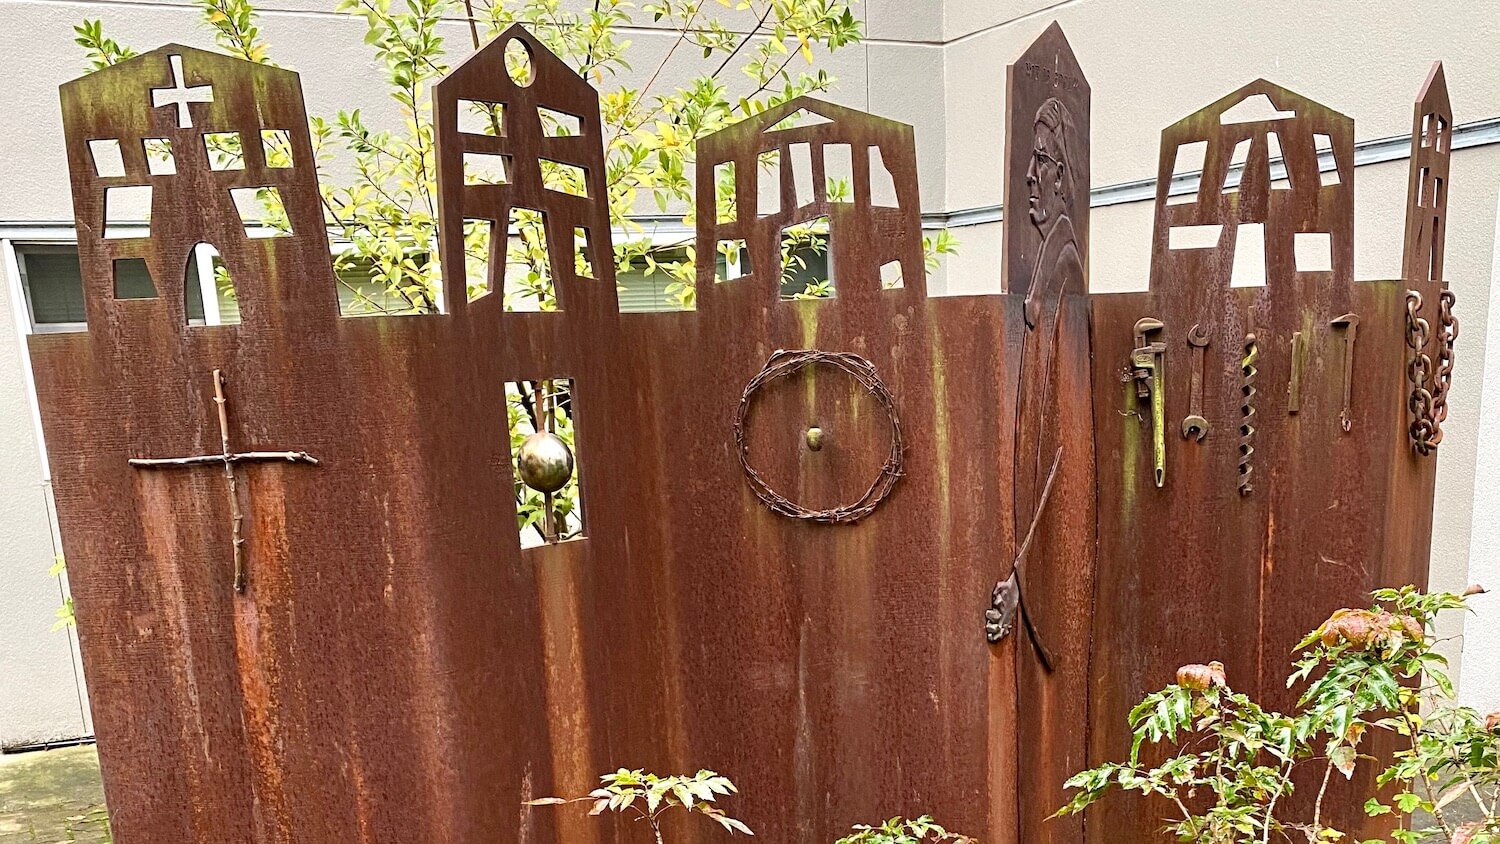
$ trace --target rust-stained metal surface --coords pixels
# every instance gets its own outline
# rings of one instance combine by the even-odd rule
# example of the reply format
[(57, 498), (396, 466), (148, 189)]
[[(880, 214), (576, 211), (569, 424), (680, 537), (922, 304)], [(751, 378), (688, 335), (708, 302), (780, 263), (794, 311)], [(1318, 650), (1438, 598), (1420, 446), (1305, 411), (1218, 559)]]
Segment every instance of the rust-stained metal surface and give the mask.
[[(607, 217), (598, 95), (520, 27), (475, 54), (434, 89), (444, 313), (340, 318), (297, 76), (173, 44), (64, 86), (62, 94), (88, 308), (88, 333), (30, 338), (116, 841), (123, 842), (621, 842), (638, 840), (639, 825), (520, 804), (543, 794), (580, 794), (617, 766), (722, 771), (742, 787), (732, 810), (768, 842), (831, 842), (858, 821), (923, 812), (990, 843), (1146, 840), (1154, 817), (1112, 803), (1086, 821), (1042, 821), (1062, 802), (1065, 775), (1119, 751), (1124, 714), (1140, 693), (1167, 683), (1178, 664), (1221, 658), (1235, 687), (1275, 695), (1288, 646), (1328, 608), (1361, 600), (1369, 586), (1425, 578), (1434, 461), (1417, 459), (1406, 438), (1405, 292), (1435, 292), (1436, 280), (1352, 284), (1352, 123), (1263, 82), (1168, 130), (1168, 144), (1207, 139), (1209, 182), (1194, 205), (1159, 204), (1152, 293), (1087, 296), (1088, 87), (1060, 29), (1050, 28), (1009, 73), (1008, 204), (1003, 294), (927, 298), (912, 127), (804, 98), (704, 138), (698, 151), (698, 255), (739, 240), (750, 272), (724, 281), (701, 260), (696, 312), (619, 314)], [(504, 385), (567, 378), (585, 535), (523, 550), (518, 537)], [(559, 312), (506, 312), (498, 239), (477, 298), (465, 295), (463, 221), (505, 223), (514, 207), (543, 212)], [(1133, 384), (1123, 381), (1137, 319), (1163, 320), (1167, 480), (1157, 489)], [(778, 256), (782, 229), (827, 216), (836, 296), (822, 301), (783, 301)], [(1231, 291), (1232, 235), (1200, 253), (1167, 249), (1170, 225), (1265, 221), (1270, 285)], [(189, 325), (184, 276), (194, 243), (215, 245), (235, 280), (241, 324)], [(1261, 338), (1254, 493), (1240, 496), (1237, 471), (1244, 336)], [(218, 471), (144, 471), (129, 460), (229, 452), (295, 449), (319, 462), (231, 462), (233, 502)], [(151, 185), (150, 236), (103, 237), (105, 188)], [(287, 237), (248, 236), (227, 191), (276, 187), (293, 229)], [(763, 503), (740, 463), (746, 453), (766, 487), (808, 511), (838, 510), (889, 479), (854, 524), (790, 518)], [(1025, 623), (991, 645), (981, 629), (996, 584), (1011, 578)], [(1351, 432), (1339, 427), (1344, 339), (1328, 322), (1358, 314)], [(1259, 92), (1299, 114), (1271, 123), (1220, 125), (1217, 112)], [(755, 381), (784, 348), (840, 356), (879, 381), (812, 364)], [(1294, 232), (1328, 231), (1332, 271), (1292, 273)], [(116, 299), (112, 261), (140, 258), (155, 281), (155, 299)], [(203, 133), (233, 131), (247, 139), (243, 169), (211, 167)], [(1284, 386), (1293, 330), (1306, 348), (1297, 415), (1285, 413)], [(466, 184), (464, 153), (506, 157), (503, 183)], [(126, 175), (97, 176), (88, 141), (119, 139)], [(274, 128), (289, 132), (293, 167), (271, 167), (254, 138)], [(1265, 136), (1275, 126), (1293, 174), (1287, 190), (1271, 185)], [(1238, 194), (1221, 193), (1230, 151), (1242, 135), (1251, 151)], [(1321, 186), (1314, 134), (1330, 135), (1341, 184)], [(580, 170), (584, 197), (553, 189), (541, 160)], [(151, 138), (171, 141), (177, 172), (159, 175), (141, 151)], [(231, 577), (235, 507), (243, 514), (244, 594)], [(512, 79), (503, 52), (517, 41), (530, 53), (532, 78)], [(721, 220), (713, 183), (733, 162), (735, 202)], [(231, 389), (224, 436), (213, 426), (216, 369)], [(1201, 442), (1176, 433), (1191, 406), (1211, 428)], [(577, 135), (557, 136), (539, 108), (579, 118)], [(489, 130), (461, 130), (475, 103), (495, 105)], [(681, 824), (671, 840), (713, 841), (711, 825)], [(851, 167), (847, 194), (827, 186), (838, 160)], [(1196, 347), (1202, 408), (1186, 396)], [(750, 383), (754, 410), (735, 422)], [(1187, 345), (1195, 322), (1208, 345)]]
[(1013, 535), (1018, 541), (1033, 532), (1033, 543), (1016, 570), (1024, 635), (1014, 635), (1018, 697), (1014, 742), (1018, 779), (1019, 840), (1025, 842), (1078, 841), (1084, 828), (1082, 818), (1046, 820), (1067, 798), (1061, 784), (1087, 762), (1086, 732), (1075, 727), (1088, 721), (1087, 683), (1093, 601), (1095, 492), (1089, 309), (1087, 291), (1091, 92), (1089, 85), (1060, 26), (1054, 23), (1007, 69), (1006, 200), (1003, 264), (1005, 290), (1023, 299), (1024, 329), (1015, 420)]
[[(1093, 296), (1095, 409), (1099, 473), (1098, 506), (1099, 568), (1090, 691), (1090, 762), (1123, 758), (1131, 745), (1124, 715), (1143, 694), (1168, 684), (1177, 665), (1222, 660), (1231, 685), (1281, 709), (1293, 705), (1296, 693), (1284, 687), (1294, 644), (1338, 607), (1365, 605), (1372, 587), (1426, 582), (1432, 506), (1433, 463), (1417, 457), (1408, 444), (1404, 301), (1408, 287), (1434, 295), (1439, 283), (1422, 276), (1401, 281), (1353, 281), (1353, 122), (1342, 114), (1260, 79), (1163, 131), (1149, 292)], [(1125, 372), (1133, 346), (1132, 327), (1145, 314), (1161, 319), (1166, 350), (1165, 403), (1168, 419), (1182, 419), (1191, 408), (1190, 330), (1200, 324), (1211, 340), (1203, 352), (1201, 413), (1212, 428), (1203, 440), (1167, 436), (1165, 486), (1153, 485), (1148, 421)], [(1089, 815), (1088, 840), (1099, 842), (1150, 840), (1171, 807), (1110, 798)], [(1206, 142), (1200, 191), (1183, 203), (1167, 196), (1182, 145)], [(1361, 838), (1380, 829), (1350, 798), (1365, 781), (1331, 785), (1334, 824)], [(1263, 268), (1265, 286), (1234, 286), (1237, 248)], [(1345, 431), (1342, 411), (1351, 314), (1358, 316), (1352, 361), (1351, 426)], [(1327, 240), (1326, 264), (1306, 250), (1309, 232)], [(1299, 350), (1296, 412), (1289, 405), (1294, 347)], [(1319, 149), (1331, 151), (1334, 167), (1319, 168)], [(1256, 227), (1263, 227), (1264, 258), (1255, 250)], [(1285, 172), (1270, 166), (1278, 146)], [(1176, 231), (1190, 226), (1219, 226), (1219, 230)], [(1241, 110), (1258, 104), (1265, 110), (1257, 117)]]

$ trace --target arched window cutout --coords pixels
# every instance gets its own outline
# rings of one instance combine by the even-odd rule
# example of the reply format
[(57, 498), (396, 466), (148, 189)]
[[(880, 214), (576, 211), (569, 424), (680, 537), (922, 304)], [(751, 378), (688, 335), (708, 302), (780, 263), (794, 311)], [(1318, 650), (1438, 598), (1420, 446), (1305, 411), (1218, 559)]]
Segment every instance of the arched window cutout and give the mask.
[(1221, 125), (1256, 122), (1291, 118), (1296, 116), (1295, 111), (1285, 111), (1277, 109), (1267, 94), (1255, 94), (1247, 97), (1220, 115)]
[(233, 280), (217, 249), (207, 242), (199, 242), (189, 253), (184, 274), (184, 299), (187, 325), (192, 326), (240, 324), (239, 304)]

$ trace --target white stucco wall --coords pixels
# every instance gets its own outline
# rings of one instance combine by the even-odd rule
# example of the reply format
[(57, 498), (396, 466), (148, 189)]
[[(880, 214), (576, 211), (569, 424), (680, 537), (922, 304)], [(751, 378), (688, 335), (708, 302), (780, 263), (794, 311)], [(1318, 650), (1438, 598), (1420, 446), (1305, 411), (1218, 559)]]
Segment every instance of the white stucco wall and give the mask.
[(74, 640), (70, 631), (52, 631), (57, 611), (63, 601), (62, 583), (49, 573), (55, 557), (48, 498), (33, 423), (34, 419), (15, 318), (17, 309), (9, 284), (0, 283), (0, 748), (73, 738), (91, 731), (76, 670)]
[[(1314, 4), (1289, 0), (1152, 0), (863, 0), (867, 42), (840, 52), (823, 65), (840, 80), (836, 101), (907, 121), (916, 127), (924, 211), (941, 214), (997, 206), (1001, 198), (1005, 66), (1054, 18), (1062, 22), (1094, 89), (1092, 177), (1096, 188), (1154, 176), (1161, 128), (1261, 75), (1351, 115), (1360, 141), (1408, 132), (1413, 98), (1433, 59), (1444, 59), (1459, 124), (1500, 116), (1500, 63), (1493, 50), (1500, 0), (1420, 5), (1396, 0), (1327, 0)], [(1485, 369), (1495, 242), (1500, 144), (1457, 151), (1451, 187), (1448, 267), (1464, 324), (1447, 432), (1440, 459), (1433, 584), (1452, 588), (1482, 576), (1500, 588), (1500, 510), (1483, 481), (1500, 467), (1500, 452), (1477, 451), (1482, 438), (1500, 449), (1500, 399), (1492, 398), (1481, 417), (1481, 386), (1500, 375)], [(0, 287), (0, 744), (77, 732), (80, 719), (67, 636), (49, 632), (59, 586), (45, 575), (51, 553), (38, 454), (20, 368), (9, 290)], [(6, 71), (7, 151), (0, 164), (0, 228), (22, 222), (71, 222), (56, 88), (83, 70), (71, 27), (84, 16), (105, 18), (109, 35), (142, 50), (170, 41), (209, 47), (212, 42), (184, 0), (5, 0), (0, 3), (0, 67)], [(278, 60), (300, 72), (312, 114), (359, 106), (373, 124), (394, 123), (397, 112), (361, 39), (364, 22), (332, 12), (333, 0), (263, 0), (261, 27)], [(1406, 161), (1363, 166), (1356, 173), (1356, 268), (1359, 278), (1390, 276), (1398, 269)], [(1144, 288), (1149, 257), (1150, 205), (1139, 201), (1094, 210), (1091, 269), (1096, 290)], [(994, 222), (958, 229), (963, 249), (931, 282), (935, 293), (998, 290), (1000, 230)], [(1465, 692), (1476, 705), (1500, 707), (1500, 611), (1500, 605), (1470, 620), (1464, 640)], [(640, 84), (670, 47), (671, 35), (645, 26), (629, 32), (635, 69), (624, 78)], [(673, 87), (703, 69), (692, 50), (678, 50), (660, 80)], [(443, 27), (451, 49), (466, 50), (468, 31), (457, 19)]]

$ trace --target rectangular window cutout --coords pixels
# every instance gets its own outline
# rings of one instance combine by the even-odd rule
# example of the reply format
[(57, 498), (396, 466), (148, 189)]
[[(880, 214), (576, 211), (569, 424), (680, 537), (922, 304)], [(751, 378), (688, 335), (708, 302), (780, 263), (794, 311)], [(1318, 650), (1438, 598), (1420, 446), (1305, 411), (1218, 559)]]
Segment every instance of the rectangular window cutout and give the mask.
[(1430, 234), (1427, 274), (1427, 279), (1431, 281), (1441, 281), (1443, 269), (1443, 252), (1445, 245), (1443, 229), (1441, 225), (1432, 225), (1429, 230)]
[(1447, 151), (1447, 144), (1448, 126), (1445, 118), (1439, 116), (1436, 120), (1436, 135), (1434, 141), (1435, 151), (1439, 153), (1443, 153)]
[(590, 257), (591, 249), (589, 230), (585, 227), (575, 227), (573, 231), (574, 269), (576, 277), (592, 279), (596, 278)]
[(1419, 194), (1418, 201), (1420, 206), (1425, 207), (1433, 207), (1432, 197), (1433, 191), (1433, 183), (1430, 168), (1424, 167), (1419, 169)]
[(1262, 287), (1266, 285), (1266, 260), (1264, 244), (1264, 223), (1246, 223), (1238, 225), (1230, 284), (1231, 288)]
[(101, 178), (112, 178), (123, 177), (126, 173), (119, 139), (101, 139), (99, 140), (90, 140), (88, 144), (94, 163), (96, 174)]
[[(1186, 176), (1193, 173), (1201, 173), (1206, 159), (1207, 141), (1195, 141), (1178, 145), (1175, 154), (1173, 168), (1174, 179)], [(1197, 190), (1178, 193), (1172, 193), (1172, 187), (1169, 183), (1166, 205), (1175, 205), (1196, 203), (1198, 196)]]
[(880, 267), (881, 283), (882, 289), (891, 290), (904, 288), (904, 280), (901, 262), (898, 260), (885, 263)]
[(269, 168), (293, 168), (293, 151), (290, 131), (281, 129), (267, 129), (261, 131), (262, 147), (266, 164)]
[(1445, 183), (1443, 177), (1433, 177), (1433, 202), (1432, 207), (1436, 209), (1444, 208), (1445, 202)]
[(687, 250), (682, 248), (662, 248), (654, 250), (651, 262), (641, 257), (632, 258), (628, 265), (617, 268), (616, 280), (619, 312), (669, 312), (692, 311), (696, 309), (696, 287), (694, 281), (675, 278), (663, 266), (687, 262)]
[[(405, 277), (388, 273), (369, 258), (346, 253), (335, 254), (333, 267), (336, 279), (336, 289), (341, 317), (390, 316), (429, 314), (437, 312), (433, 294), (423, 285), (413, 285)], [(418, 263), (425, 263), (424, 255)]]
[(543, 107), (538, 107), (538, 112), (544, 136), (551, 137), (570, 137), (582, 135), (582, 122), (580, 117), (569, 113)]
[(471, 302), (491, 293), (494, 289), (490, 269), (492, 256), (494, 223), (490, 220), (476, 219), (465, 219), (464, 224), (465, 273), (467, 294), (467, 300)]
[(1314, 133), (1315, 149), (1318, 153), (1321, 185), (1325, 187), (1340, 184), (1341, 180), (1338, 169), (1338, 164), (1334, 155), (1331, 137), (1325, 133)]
[(854, 188), (852, 148), (849, 144), (828, 144), (821, 147), (824, 157), (826, 197), (829, 201), (846, 203), (854, 201)]
[(219, 132), (217, 133), (204, 133), (203, 138), (211, 169), (216, 171), (241, 170), (245, 168), (241, 135), (237, 132)]
[(28, 306), (32, 331), (38, 333), (86, 331), (86, 312), (81, 272), (76, 245), (38, 246), (17, 246), (17, 262), (25, 300)]
[(143, 148), (148, 170), (151, 175), (171, 175), (176, 173), (175, 160), (172, 150), (171, 140), (166, 138), (145, 138), (143, 142)]
[(1173, 171), (1173, 176), (1182, 176), (1202, 171), (1206, 159), (1207, 141), (1202, 140), (1179, 144), (1175, 152)]
[(1244, 139), (1237, 143), (1233, 151), (1225, 177), (1222, 193), (1226, 194), (1238, 192), (1244, 174), (1244, 166), (1248, 161), (1249, 151), (1251, 143), (1250, 139)]
[(459, 132), (478, 135), (497, 136), (505, 136), (504, 127), (505, 110), (503, 104), (463, 99), (458, 99), (457, 104), (457, 127)]
[(1421, 148), (1433, 148), (1437, 134), (1436, 131), (1437, 115), (1432, 113), (1424, 114), (1421, 138)]
[(538, 160), (543, 185), (546, 189), (575, 196), (587, 198), (588, 194), (585, 169), (575, 165), (543, 158)]
[(758, 204), (758, 216), (763, 217), (775, 215), (781, 213), (781, 158), (779, 150), (772, 150), (759, 153)]
[(835, 297), (834, 269), (830, 249), (831, 236), (828, 217), (820, 217), (813, 220), (782, 228), (780, 244), (781, 264), (781, 299), (788, 300), (822, 299)]
[(807, 143), (797, 143), (790, 146), (789, 154), (791, 159), (795, 194), (797, 207), (802, 207), (815, 201), (811, 146)]
[(714, 165), (714, 182), (716, 193), (716, 222), (720, 224), (730, 223), (736, 220), (738, 211), (737, 202), (736, 164), (732, 160)]
[(508, 220), (504, 275), (504, 310), (511, 312), (552, 312), (560, 310), (553, 281), (553, 275), (545, 229), (545, 213), (536, 210), (513, 207)]
[[(149, 237), (152, 202), (152, 188), (149, 184), (106, 188), (105, 201), (104, 239), (115, 239)], [(144, 224), (140, 228), (135, 224)]]
[(1296, 272), (1332, 272), (1331, 256), (1331, 234), (1327, 232), (1294, 233), (1294, 251)]
[(471, 152), (465, 151), (463, 155), (464, 184), (487, 184), (496, 185), (507, 184), (510, 170), (510, 157), (505, 155)]
[(1269, 172), (1275, 173), (1276, 169), (1280, 169), (1282, 173), (1281, 178), (1274, 178), (1271, 184), (1271, 190), (1289, 190), (1291, 186), (1289, 171), (1285, 164), (1284, 155), (1277, 132), (1272, 131), (1267, 133), (1268, 164)]
[(1218, 224), (1210, 225), (1196, 225), (1174, 226), (1169, 228), (1169, 250), (1179, 250), (1210, 249), (1218, 246), (1222, 232), (1223, 226)]
[(899, 201), (893, 177), (884, 163), (880, 147), (871, 144), (868, 150), (871, 192), (871, 205), (878, 207), (898, 207)]
[(750, 256), (744, 239), (727, 239), (718, 241), (715, 257), (715, 282), (733, 281), (748, 276), (751, 271)]
[(231, 188), (229, 192), (245, 229), (245, 236), (256, 239), (282, 237), (294, 234), (279, 189), (272, 186), (261, 187)]
[(522, 548), (553, 544), (583, 537), (585, 525), (577, 456), (577, 434), (573, 382), (565, 377), (506, 383), (505, 396), (518, 529)]
[(157, 299), (157, 292), (145, 260), (141, 258), (121, 258), (113, 260), (113, 281), (114, 299)]

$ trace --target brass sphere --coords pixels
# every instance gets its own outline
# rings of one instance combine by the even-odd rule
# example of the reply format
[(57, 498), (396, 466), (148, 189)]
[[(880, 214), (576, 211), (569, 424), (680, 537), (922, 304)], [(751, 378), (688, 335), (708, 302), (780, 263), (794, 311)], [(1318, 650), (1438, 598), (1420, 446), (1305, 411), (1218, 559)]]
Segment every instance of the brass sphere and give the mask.
[(574, 470), (574, 457), (569, 447), (561, 438), (550, 432), (537, 432), (526, 437), (519, 447), (517, 458), (518, 470), (521, 481), (529, 487), (543, 493), (553, 493), (563, 488), (571, 478)]
[(813, 426), (807, 429), (805, 433), (805, 442), (808, 449), (815, 452), (820, 451), (824, 445), (825, 439), (825, 433), (821, 427)]

